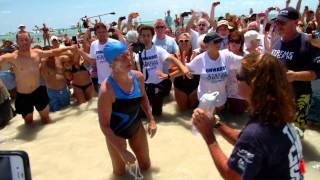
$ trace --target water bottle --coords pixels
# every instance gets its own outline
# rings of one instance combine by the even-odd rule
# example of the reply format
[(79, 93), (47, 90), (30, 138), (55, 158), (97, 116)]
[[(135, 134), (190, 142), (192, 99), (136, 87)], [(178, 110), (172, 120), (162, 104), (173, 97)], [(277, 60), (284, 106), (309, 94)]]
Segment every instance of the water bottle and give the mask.
[[(219, 96), (219, 92), (217, 91), (213, 91), (215, 92), (210, 92), (203, 94), (200, 100), (198, 108), (201, 108), (205, 113), (208, 117), (210, 119), (212, 119), (214, 111), (215, 111), (216, 103), (219, 101), (217, 97)], [(193, 124), (191, 130), (193, 135), (197, 136), (199, 133), (195, 126)]]

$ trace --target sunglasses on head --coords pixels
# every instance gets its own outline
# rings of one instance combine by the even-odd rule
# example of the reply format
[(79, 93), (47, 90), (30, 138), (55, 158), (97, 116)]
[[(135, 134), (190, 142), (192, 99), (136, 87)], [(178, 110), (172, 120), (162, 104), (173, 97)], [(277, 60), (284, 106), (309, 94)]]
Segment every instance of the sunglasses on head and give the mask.
[(179, 43), (181, 43), (185, 42), (186, 43), (190, 41), (187, 39), (184, 40), (179, 40)]
[(287, 22), (283, 21), (276, 21), (276, 24), (279, 25), (283, 26), (286, 25)]
[(232, 43), (240, 44), (241, 42), (241, 40), (239, 39), (230, 39), (229, 42)]
[(165, 28), (165, 26), (156, 26), (156, 29), (161, 29)]

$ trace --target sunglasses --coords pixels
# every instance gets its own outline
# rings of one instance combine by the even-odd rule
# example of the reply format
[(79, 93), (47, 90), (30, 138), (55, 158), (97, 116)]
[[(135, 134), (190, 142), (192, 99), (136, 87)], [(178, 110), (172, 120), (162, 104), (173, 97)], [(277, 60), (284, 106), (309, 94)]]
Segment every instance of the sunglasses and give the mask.
[(239, 81), (243, 81), (248, 82), (248, 78), (239, 74), (236, 74), (236, 79)]
[(162, 29), (166, 27), (164, 26), (157, 26), (154, 28), (158, 29)]
[(276, 21), (276, 24), (279, 25), (283, 26), (287, 24), (287, 22), (281, 21)]
[(241, 42), (241, 40), (239, 39), (230, 39), (229, 42), (232, 43), (240, 44)]
[(184, 40), (179, 40), (179, 43), (181, 43), (185, 42), (186, 43), (190, 41), (187, 39)]
[(208, 25), (204, 24), (198, 24), (198, 26), (204, 26), (204, 27)]

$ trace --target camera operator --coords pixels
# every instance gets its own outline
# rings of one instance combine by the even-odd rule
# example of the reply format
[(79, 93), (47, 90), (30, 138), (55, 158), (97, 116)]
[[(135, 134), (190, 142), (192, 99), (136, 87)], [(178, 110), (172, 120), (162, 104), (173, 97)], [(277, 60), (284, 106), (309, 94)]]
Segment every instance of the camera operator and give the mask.
[(152, 107), (152, 113), (155, 115), (162, 115), (162, 108), (164, 96), (170, 92), (171, 82), (165, 81), (165, 79), (170, 79), (170, 75), (162, 73), (163, 65), (164, 61), (170, 61), (176, 65), (180, 70), (185, 75), (189, 78), (191, 78), (191, 74), (185, 66), (177, 59), (171, 55), (165, 50), (159, 46), (155, 46), (152, 42), (152, 39), (155, 33), (153, 27), (143, 25), (139, 30), (139, 34), (141, 42), (146, 48), (136, 55), (135, 60), (137, 61), (138, 67), (137, 69), (143, 72), (145, 80), (145, 86), (146, 90), (150, 103)]

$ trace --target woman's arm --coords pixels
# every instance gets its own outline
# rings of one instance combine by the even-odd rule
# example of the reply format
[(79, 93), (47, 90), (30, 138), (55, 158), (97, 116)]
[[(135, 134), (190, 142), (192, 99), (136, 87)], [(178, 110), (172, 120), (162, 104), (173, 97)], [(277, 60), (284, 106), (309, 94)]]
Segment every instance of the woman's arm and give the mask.
[(204, 111), (198, 109), (197, 108), (192, 116), (192, 121), (193, 123), (201, 134), (205, 141), (207, 145), (212, 158), (220, 174), (224, 179), (231, 180), (240, 180), (241, 178), (239, 174), (230, 168), (229, 169), (228, 163), (228, 159), (227, 157), (220, 147), (213, 133), (213, 122), (205, 115)]

